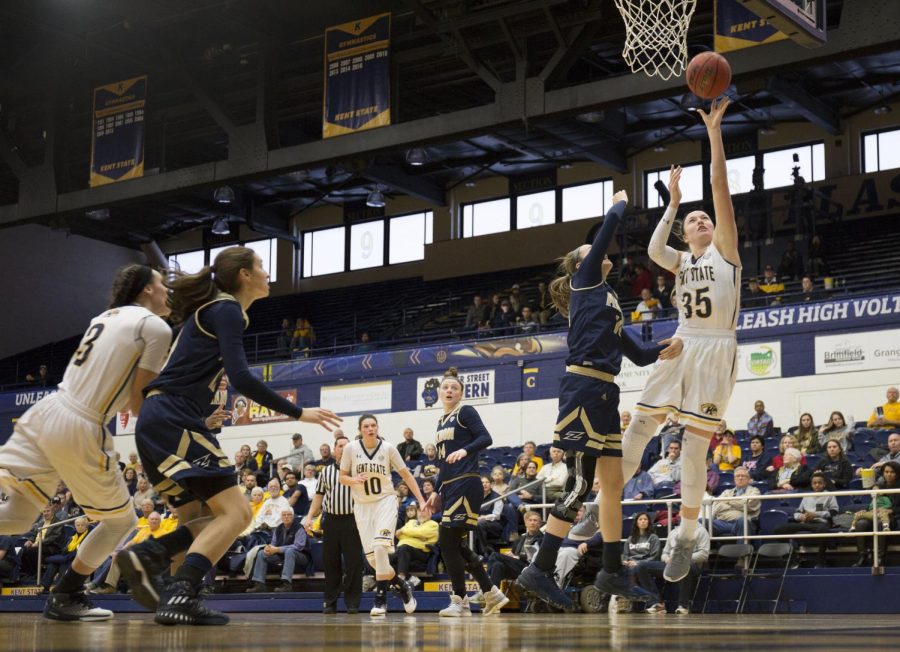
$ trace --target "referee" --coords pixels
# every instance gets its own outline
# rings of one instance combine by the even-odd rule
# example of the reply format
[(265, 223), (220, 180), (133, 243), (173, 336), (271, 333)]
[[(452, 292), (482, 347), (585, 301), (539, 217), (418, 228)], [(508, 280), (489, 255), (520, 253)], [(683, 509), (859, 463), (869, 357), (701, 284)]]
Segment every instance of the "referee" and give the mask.
[(353, 513), (353, 502), (350, 488), (339, 483), (340, 465), (343, 451), (349, 440), (344, 435), (335, 439), (333, 454), (336, 463), (324, 467), (320, 474), (315, 495), (308, 514), (304, 521), (304, 527), (309, 531), (312, 521), (323, 511), (323, 557), (325, 576), (325, 586), (323, 614), (336, 614), (336, 603), (342, 587), (348, 614), (358, 613), (362, 591), (363, 551)]

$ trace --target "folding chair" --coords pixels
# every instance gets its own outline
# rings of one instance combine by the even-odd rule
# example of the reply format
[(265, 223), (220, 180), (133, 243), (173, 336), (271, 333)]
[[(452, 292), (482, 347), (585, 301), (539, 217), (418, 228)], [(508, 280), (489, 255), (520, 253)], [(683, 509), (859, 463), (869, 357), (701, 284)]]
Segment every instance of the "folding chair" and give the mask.
[[(743, 601), (747, 580), (747, 562), (754, 552), (753, 546), (749, 544), (726, 544), (719, 547), (714, 563), (706, 576), (708, 581), (707, 588), (701, 613), (706, 613), (707, 605), (711, 602), (717, 603), (722, 602), (735, 602), (735, 613), (738, 613)], [(714, 581), (720, 579), (741, 579), (741, 588), (737, 599), (716, 599), (710, 600), (711, 589)]]
[[(794, 550), (791, 543), (766, 543), (761, 545), (754, 558), (752, 566), (747, 576), (743, 604), (739, 605), (740, 609), (738, 613), (744, 613), (744, 610), (749, 602), (773, 602), (772, 614), (776, 614), (780, 603), (786, 576), (792, 562)], [(764, 579), (775, 580), (779, 582), (778, 589), (775, 599), (750, 598), (751, 588), (755, 579)], [(761, 561), (765, 564), (776, 564), (775, 566), (767, 565), (760, 568)], [(779, 564), (783, 559), (784, 565)]]

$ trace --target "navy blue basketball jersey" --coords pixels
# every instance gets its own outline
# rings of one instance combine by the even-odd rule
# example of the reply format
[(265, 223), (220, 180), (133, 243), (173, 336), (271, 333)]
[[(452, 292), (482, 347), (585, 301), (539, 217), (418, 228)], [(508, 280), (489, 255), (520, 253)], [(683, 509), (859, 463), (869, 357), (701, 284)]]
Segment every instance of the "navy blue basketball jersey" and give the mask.
[[(478, 452), (489, 447), (492, 443), (492, 439), (476, 410), (472, 406), (459, 404), (453, 411), (439, 418), (436, 437), (436, 446), (439, 460), (441, 460), (438, 478), (442, 484), (460, 476), (479, 473)], [(446, 463), (446, 459), (451, 453), (464, 448), (467, 452), (466, 457), (452, 464)]]
[(620, 371), (622, 355), (621, 334), (624, 322), (623, 316), (616, 293), (605, 281), (596, 285), (583, 288), (573, 286), (569, 304), (569, 319), (570, 325), (567, 339), (569, 354), (566, 361), (568, 365), (574, 365), (591, 368), (616, 376)]

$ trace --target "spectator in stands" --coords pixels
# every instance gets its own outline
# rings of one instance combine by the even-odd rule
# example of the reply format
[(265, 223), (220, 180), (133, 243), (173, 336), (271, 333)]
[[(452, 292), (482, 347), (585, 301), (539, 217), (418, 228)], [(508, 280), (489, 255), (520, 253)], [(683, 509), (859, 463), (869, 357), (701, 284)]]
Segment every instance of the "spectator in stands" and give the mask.
[(242, 479), (243, 483), (245, 497), (249, 500), (253, 489), (258, 486), (257, 483), (255, 473), (250, 469), (248, 468), (244, 470)]
[(832, 439), (825, 444), (825, 454), (819, 461), (814, 469), (814, 473), (821, 473), (828, 480), (829, 490), (840, 489), (847, 489), (853, 477), (853, 468), (844, 451), (840, 441)]
[(658, 274), (656, 277), (656, 284), (652, 290), (652, 297), (658, 302), (658, 306), (664, 313), (672, 308), (671, 295), (673, 288), (672, 284), (668, 282), (667, 278), (665, 274)]
[(415, 499), (412, 495), (408, 486), (402, 479), (395, 487), (397, 493), (398, 505), (398, 513), (402, 519), (405, 519), (406, 509), (408, 506), (415, 503)]
[[(482, 476), (483, 496), (476, 529), (476, 542), (479, 554), (484, 555), (490, 554), (492, 549), (488, 541), (500, 539), (503, 533), (503, 525), (501, 521), (501, 516), (503, 505), (503, 500), (497, 500), (500, 496), (492, 490), (490, 478)], [(496, 501), (488, 505), (484, 503)]]
[(643, 288), (640, 294), (641, 300), (637, 305), (635, 309), (632, 313), (632, 322), (651, 321), (655, 318), (659, 309), (659, 303), (652, 295), (651, 288)]
[[(772, 466), (767, 468), (767, 471), (771, 473), (779, 469), (783, 466), (783, 456), (785, 451), (789, 448), (797, 448), (795, 439), (793, 435), (788, 434), (781, 437), (779, 444), (779, 454), (772, 457)], [(801, 463), (806, 465), (806, 456), (801, 454)]]
[(297, 351), (308, 354), (316, 339), (314, 330), (310, 322), (305, 317), (298, 317), (296, 322), (291, 343), (291, 349)]
[(262, 506), (265, 501), (265, 492), (262, 488), (257, 486), (252, 489), (249, 494), (249, 505), (251, 509), (251, 520), (247, 527), (241, 536), (246, 536), (253, 532), (256, 528), (256, 519)]
[(501, 311), (501, 306), (502, 298), (500, 294), (494, 293), (491, 298), (491, 303), (488, 310), (488, 315), (487, 322), (493, 322), (496, 317)]
[(742, 308), (749, 309), (769, 306), (769, 297), (760, 287), (758, 279), (755, 277), (748, 278), (748, 286), (746, 291), (742, 294), (741, 301)]
[(765, 293), (769, 295), (776, 295), (784, 292), (784, 285), (776, 276), (774, 268), (770, 265), (766, 265), (764, 268), (764, 275), (762, 280), (760, 283), (760, 289)]
[(794, 241), (788, 241), (780, 262), (777, 273), (778, 277), (784, 280), (793, 280), (802, 276), (804, 267), (801, 254), (796, 248)]
[(524, 515), (525, 533), (518, 538), (510, 551), (504, 552), (492, 552), (487, 561), (487, 571), (493, 585), (499, 586), (504, 579), (515, 580), (526, 566), (532, 562), (540, 546), (543, 536), (541, 531), (542, 521), (540, 514), (535, 511), (529, 511)]
[(497, 465), (492, 468), (490, 475), (492, 490), (499, 495), (505, 494), (508, 490), (508, 485), (505, 472), (502, 466)]
[(754, 415), (749, 419), (747, 427), (749, 435), (759, 434), (765, 437), (770, 437), (774, 435), (774, 430), (773, 419), (769, 414), (765, 412), (765, 403), (761, 400), (757, 400), (754, 405)]
[[(760, 491), (750, 484), (750, 475), (746, 468), (739, 467), (734, 470), (734, 487), (726, 490), (720, 494), (719, 498), (734, 498), (734, 500), (713, 501), (712, 526), (714, 536), (744, 536), (744, 501), (739, 498), (760, 495)], [(747, 500), (747, 515), (749, 520), (754, 521), (759, 517), (762, 502), (758, 500)]]
[(830, 269), (825, 257), (825, 247), (819, 235), (814, 235), (811, 240), (808, 249), (808, 263), (807, 270), (810, 275), (815, 278), (826, 276), (830, 273)]
[(642, 296), (642, 290), (652, 288), (652, 278), (650, 272), (643, 263), (637, 262), (634, 265), (634, 275), (630, 287), (631, 297), (637, 297)]
[[(874, 464), (870, 468), (874, 470), (879, 476), (887, 463), (894, 462), (900, 463), (900, 434), (896, 433), (891, 433), (888, 437), (887, 443), (888, 449), (887, 453), (884, 455)], [(855, 471), (857, 476), (861, 475), (862, 469), (860, 468)]]
[(887, 402), (874, 410), (867, 423), (868, 428), (885, 429), (893, 429), (900, 428), (900, 390), (896, 387), (889, 387), (886, 392)]
[[(777, 535), (787, 535), (801, 533), (826, 533), (830, 531), (833, 517), (839, 512), (839, 506), (834, 496), (828, 495), (827, 478), (821, 473), (816, 472), (812, 476), (810, 481), (811, 491), (820, 495), (804, 497), (794, 514), (791, 522), (776, 526), (773, 533)], [(821, 568), (827, 565), (826, 554), (828, 538), (818, 539), (819, 545), (816, 567)]]
[(295, 568), (304, 569), (308, 566), (310, 559), (308, 549), (309, 545), (306, 531), (301, 525), (301, 520), (296, 518), (292, 509), (288, 506), (280, 514), (280, 523), (275, 530), (271, 543), (258, 552), (253, 563), (252, 584), (245, 592), (252, 593), (266, 592), (265, 579), (269, 566), (283, 564), (281, 576), (281, 584), (274, 589), (275, 592), (293, 592), (293, 577)]
[(359, 341), (353, 348), (353, 353), (364, 353), (375, 350), (375, 347), (373, 343), (372, 345), (370, 336), (368, 332), (363, 332), (360, 336)]
[[(695, 586), (702, 567), (708, 559), (710, 550), (710, 540), (709, 535), (705, 528), (697, 528), (694, 543), (690, 572), (685, 578), (677, 582), (679, 595), (678, 604), (675, 613), (681, 615), (689, 614)], [(680, 527), (676, 527), (670, 531), (661, 556), (661, 560), (656, 562), (646, 561), (640, 564), (638, 571), (638, 581), (641, 587), (655, 594), (659, 594), (654, 578), (661, 577), (679, 533)], [(665, 603), (660, 601), (646, 608), (648, 613), (664, 613), (666, 609)]]
[(540, 331), (540, 324), (534, 316), (530, 307), (526, 305), (522, 307), (521, 316), (516, 319), (516, 329), (517, 333), (527, 335), (536, 333)]
[(136, 528), (147, 527), (149, 515), (155, 511), (155, 505), (153, 501), (147, 498), (146, 500), (142, 501), (138, 515), (139, 516)]
[(267, 450), (268, 446), (266, 440), (259, 440), (257, 443), (257, 452), (248, 458), (247, 468), (253, 471), (256, 476), (258, 485), (262, 486), (266, 485), (273, 475), (274, 460), (272, 454)]
[(427, 479), (436, 477), (438, 472), (439, 461), (437, 457), (437, 451), (434, 444), (430, 443), (425, 445), (425, 456), (423, 462), (416, 468), (415, 476), (419, 478), (423, 478)]
[(324, 442), (320, 447), (320, 459), (315, 462), (316, 471), (318, 475), (326, 466), (330, 466), (336, 464), (332, 454), (330, 445)]
[(288, 503), (292, 508), (296, 516), (301, 517), (306, 515), (309, 510), (311, 500), (305, 485), (299, 483), (296, 472), (292, 471), (286, 471), (284, 478), (285, 488), (283, 492), (283, 498), (287, 499)]
[(434, 480), (426, 479), (421, 482), (421, 488), (423, 496), (427, 501), (435, 491), (435, 487)]
[(815, 288), (815, 284), (811, 277), (805, 274), (801, 279), (801, 292), (796, 301), (800, 303), (823, 300), (825, 298), (823, 293)]
[(541, 325), (547, 325), (553, 310), (553, 303), (546, 283), (542, 281), (538, 285), (537, 297), (533, 303), (532, 310), (536, 315)]
[(401, 579), (409, 581), (413, 589), (420, 584), (420, 580), (411, 576), (410, 570), (413, 562), (426, 564), (433, 548), (437, 543), (439, 534), (439, 524), (420, 513), (417, 504), (413, 502), (408, 505), (405, 510), (406, 521), (404, 525), (396, 531), (397, 543), (395, 557), (391, 561)]
[(172, 531), (164, 528), (162, 516), (157, 512), (152, 512), (147, 516), (147, 526), (137, 528), (115, 552), (94, 572), (92, 586), (88, 592), (92, 594), (110, 594), (116, 592), (120, 577), (119, 568), (114, 563), (117, 555), (120, 551), (138, 544), (150, 538), (158, 538)]
[(845, 420), (844, 415), (839, 411), (835, 411), (831, 413), (828, 422), (819, 428), (818, 439), (820, 449), (824, 451), (826, 443), (830, 440), (838, 440), (844, 450), (852, 450), (854, 430), (853, 426)]
[(770, 487), (772, 492), (787, 492), (799, 490), (809, 485), (809, 473), (805, 464), (801, 462), (801, 452), (795, 448), (786, 448), (782, 455), (782, 465), (772, 476), (770, 480)]
[(293, 506), (289, 503), (288, 499), (283, 496), (280, 483), (277, 479), (273, 479), (268, 483), (266, 492), (264, 496), (265, 500), (260, 508), (254, 521), (256, 530), (261, 531), (267, 531), (274, 530), (281, 522), (281, 512), (285, 509), (289, 509), (293, 510)]
[[(521, 453), (518, 457), (516, 462), (510, 474), (510, 480), (507, 488), (507, 492), (514, 492), (520, 487), (525, 484), (525, 471), (528, 465), (532, 461), (526, 453)], [(515, 493), (508, 498), (517, 506), (520, 505)]]
[(403, 432), (404, 441), (397, 446), (398, 451), (404, 460), (408, 462), (419, 459), (423, 454), (424, 450), (421, 444), (414, 439), (414, 432), (412, 428), (406, 427)]
[(38, 374), (26, 374), (26, 381), (34, 385), (44, 387), (52, 386), (56, 384), (49, 374), (47, 365), (41, 364), (37, 373)]
[(243, 450), (240, 450), (235, 453), (234, 460), (235, 471), (237, 478), (238, 484), (241, 484), (244, 472), (247, 468), (247, 457)]
[(623, 500), (637, 500), (652, 499), (654, 495), (654, 487), (652, 478), (650, 474), (638, 467), (632, 477), (626, 483), (623, 490)]
[(623, 410), (620, 413), (620, 426), (623, 433), (627, 429), (628, 425), (630, 425), (632, 417), (631, 411)]
[(732, 471), (741, 464), (741, 447), (734, 443), (734, 433), (730, 430), (724, 430), (722, 443), (718, 445), (713, 453), (713, 462), (719, 470), (725, 472)]
[(313, 451), (303, 442), (303, 438), (301, 433), (294, 433), (292, 436), (292, 447), (289, 453), (281, 459), (295, 471), (299, 472), (303, 470), (307, 464), (315, 462)]
[(22, 574), (31, 577), (38, 578), (40, 570), (37, 568), (38, 544), (42, 542), (42, 555), (44, 559), (51, 555), (59, 554), (64, 548), (66, 544), (64, 532), (62, 526), (46, 527), (58, 523), (54, 506), (48, 504), (42, 510), (41, 514), (32, 526), (30, 531), (24, 535), (24, 540), (20, 554), (20, 563)]
[(130, 452), (129, 455), (129, 462), (126, 464), (126, 468), (133, 468), (137, 472), (138, 467), (140, 466), (138, 455), (136, 452)]
[[(900, 463), (891, 461), (884, 464), (880, 488), (887, 489), (900, 489)], [(858, 560), (852, 565), (857, 567), (871, 564), (872, 537), (861, 537), (856, 539), (859, 556)], [(873, 522), (877, 514), (873, 516), (870, 506), (868, 509), (860, 510), (854, 515), (855, 525), (855, 531), (862, 532), (868, 532), (873, 530)], [(890, 501), (890, 530), (896, 530), (900, 521), (900, 494), (890, 494), (883, 497), (888, 497)], [(886, 538), (879, 536), (879, 558), (883, 560), (886, 547)], [(880, 526), (883, 522), (879, 521), (879, 529), (887, 529)], [(882, 509), (886, 508), (878, 506)]]
[(547, 499), (552, 502), (561, 494), (564, 489), (569, 476), (568, 467), (563, 459), (564, 455), (564, 450), (551, 445), (550, 452), (551, 462), (543, 466), (538, 474), (537, 478), (544, 481), (544, 489)]
[(671, 441), (667, 448), (667, 455), (654, 464), (648, 471), (655, 487), (664, 484), (673, 484), (680, 481), (681, 473), (681, 443), (677, 441)]
[(41, 585), (45, 593), (48, 592), (50, 587), (58, 575), (64, 573), (69, 567), (74, 559), (78, 548), (89, 533), (88, 520), (86, 517), (78, 517), (74, 522), (74, 532), (67, 544), (65, 550), (55, 555), (46, 556), (46, 569), (41, 579)]
[[(522, 512), (526, 511), (528, 505), (536, 504), (540, 501), (541, 493), (539, 484), (523, 489), (519, 489), (516, 494), (509, 496), (508, 501)], [(536, 480), (538, 473), (537, 466), (533, 460), (526, 463), (524, 475), (520, 478), (516, 477), (510, 484), (510, 491), (516, 489), (520, 486), (528, 485)]]
[(630, 536), (626, 540), (623, 552), (623, 565), (631, 576), (637, 575), (640, 564), (646, 561), (659, 561), (662, 546), (658, 536), (653, 530), (650, 515), (643, 511), (635, 516)]
[(291, 345), (294, 330), (291, 326), (289, 318), (283, 318), (276, 341), (277, 355), (280, 357), (290, 357)]
[(678, 414), (673, 414), (667, 417), (659, 434), (661, 450), (667, 451), (670, 443), (674, 441), (680, 444), (683, 438), (685, 426), (680, 423)]
[(472, 305), (467, 309), (465, 327), (466, 330), (475, 330), (480, 323), (488, 320), (489, 306), (483, 303), (482, 297), (477, 294), (473, 298)]
[(814, 453), (820, 451), (820, 447), (818, 435), (818, 430), (814, 424), (813, 416), (809, 413), (804, 413), (800, 416), (799, 425), (788, 431), (794, 436), (796, 443), (796, 447), (803, 453)]
[(713, 435), (710, 439), (709, 444), (709, 450), (710, 454), (713, 454), (718, 446), (722, 444), (724, 440), (724, 432), (728, 429), (725, 419), (722, 419), (717, 426), (713, 433)]
[[(528, 456), (528, 458), (536, 464), (538, 473), (544, 465), (543, 459), (536, 455), (536, 444), (532, 441), (526, 441), (523, 445), (523, 454)], [(512, 475), (517, 475), (520, 470), (518, 462), (512, 471)]]
[(18, 558), (16, 550), (16, 537), (5, 535), (0, 535), (0, 584), (12, 580), (18, 566)]
[(507, 299), (509, 301), (511, 309), (514, 315), (518, 317), (521, 313), (521, 310), (524, 304), (520, 291), (520, 286), (515, 283), (512, 287)]
[(318, 481), (316, 474), (315, 464), (309, 463), (303, 467), (303, 477), (298, 483), (306, 488), (308, 496), (313, 496), (315, 492)]
[(495, 314), (490, 323), (491, 328), (494, 336), (513, 334), (515, 325), (515, 315), (511, 308), (509, 301), (505, 299), (500, 303), (500, 311)]
[(742, 461), (742, 466), (748, 470), (752, 479), (757, 481), (766, 480), (769, 474), (768, 468), (772, 466), (772, 455), (766, 451), (764, 438), (760, 435), (753, 435), (750, 439), (749, 443), (750, 447), (750, 456)]
[(123, 478), (130, 494), (133, 496), (137, 489), (137, 475), (135, 469), (126, 467), (123, 472)]
[(133, 496), (134, 505), (136, 510), (140, 510), (142, 504), (145, 500), (158, 501), (158, 495), (150, 484), (146, 476), (142, 475), (138, 477), (136, 490)]

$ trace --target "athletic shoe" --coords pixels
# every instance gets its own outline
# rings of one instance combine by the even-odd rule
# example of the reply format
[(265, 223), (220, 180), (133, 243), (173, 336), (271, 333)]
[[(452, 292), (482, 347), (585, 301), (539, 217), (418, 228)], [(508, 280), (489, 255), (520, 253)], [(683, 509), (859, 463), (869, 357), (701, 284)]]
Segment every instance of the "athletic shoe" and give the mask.
[(386, 615), (387, 611), (387, 598), (385, 593), (377, 592), (375, 597), (373, 606), (370, 611), (370, 616), (377, 617)]
[(91, 602), (82, 592), (76, 593), (51, 593), (46, 601), (43, 613), (45, 618), (61, 621), (99, 621), (112, 619), (113, 615), (112, 611), (96, 607)]
[(559, 610), (567, 611), (573, 608), (573, 602), (557, 584), (552, 572), (545, 572), (531, 564), (522, 571), (516, 581), (516, 586), (520, 588), (524, 593), (533, 595), (538, 599)]
[(453, 593), (450, 597), (450, 604), (445, 608), (438, 612), (440, 617), (455, 618), (463, 617), (464, 613), (463, 598)]
[(681, 615), (686, 615), (690, 614), (690, 609), (686, 607), (682, 606), (678, 606), (676, 609), (675, 613)]
[(662, 603), (657, 603), (645, 609), (646, 613), (651, 614), (666, 614), (666, 606)]
[(479, 589), (476, 593), (469, 597), (469, 602), (474, 605), (483, 606), (485, 601), (484, 594)]
[(504, 606), (509, 603), (509, 599), (506, 595), (502, 593), (498, 587), (494, 586), (489, 592), (483, 595), (483, 600), (482, 615), (488, 615), (499, 614)]
[(414, 590), (418, 588), (421, 584), (421, 579), (414, 575), (410, 575), (406, 581)]
[(472, 615), (470, 604), (469, 596), (464, 596), (462, 600), (463, 613), (463, 617), (471, 617)]
[(694, 541), (683, 541), (680, 537), (676, 537), (668, 562), (666, 564), (663, 574), (664, 579), (669, 582), (675, 583), (685, 578), (690, 571), (692, 556), (694, 545)]
[(143, 542), (120, 552), (116, 557), (116, 562), (122, 577), (130, 587), (133, 599), (149, 611), (156, 611), (159, 603), (159, 596), (163, 589), (162, 575), (169, 569), (171, 561), (164, 547), (151, 537)]
[(594, 585), (599, 591), (613, 595), (620, 596), (632, 602), (653, 603), (659, 602), (659, 596), (631, 583), (625, 570), (621, 569), (618, 573), (609, 573), (603, 569), (597, 573)]
[(410, 586), (405, 580), (399, 580), (399, 584), (394, 584), (392, 587), (392, 591), (400, 598), (404, 605), (404, 609), (407, 614), (411, 614), (415, 612), (417, 606), (417, 602), (413, 594), (412, 588)]
[(154, 619), (156, 623), (163, 625), (224, 625), (229, 622), (229, 618), (226, 614), (205, 608), (196, 596), (194, 590), (188, 581), (178, 580), (170, 583), (165, 587), (160, 595), (159, 605)]
[(116, 593), (116, 588), (108, 584), (104, 583), (103, 584), (86, 589), (85, 593), (89, 595), (103, 595)]

